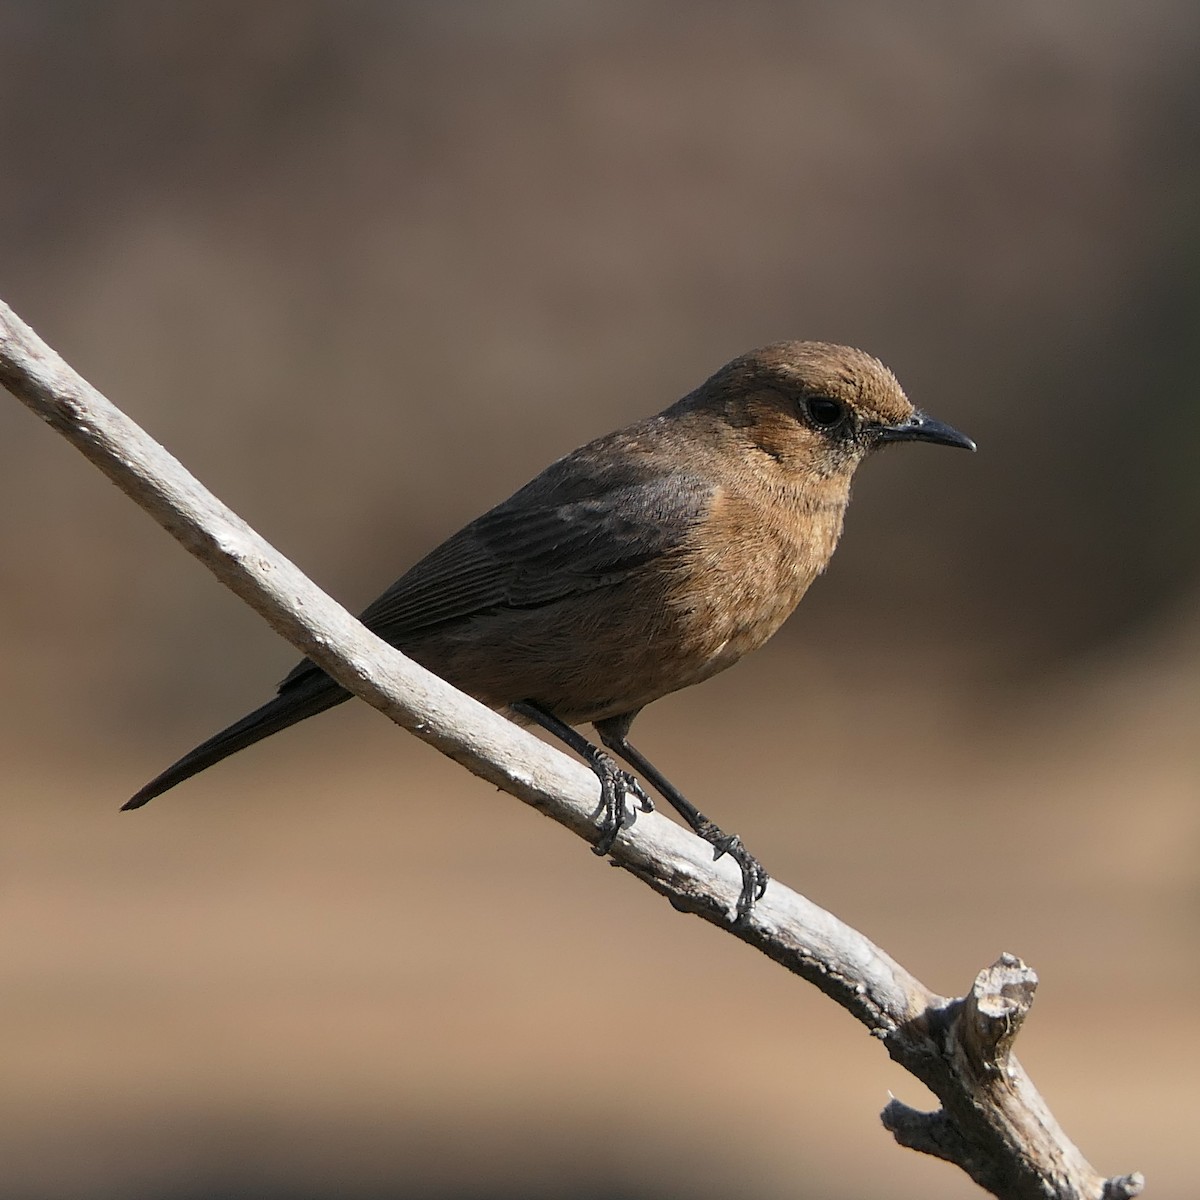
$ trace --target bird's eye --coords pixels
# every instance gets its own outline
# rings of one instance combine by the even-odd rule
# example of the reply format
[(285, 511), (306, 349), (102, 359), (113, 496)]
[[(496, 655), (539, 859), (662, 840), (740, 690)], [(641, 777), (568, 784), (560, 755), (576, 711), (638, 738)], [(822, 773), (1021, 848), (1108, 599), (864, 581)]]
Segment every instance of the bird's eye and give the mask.
[(825, 396), (808, 396), (803, 401), (806, 414), (813, 424), (819, 428), (828, 430), (838, 425), (846, 418), (847, 408), (842, 402)]

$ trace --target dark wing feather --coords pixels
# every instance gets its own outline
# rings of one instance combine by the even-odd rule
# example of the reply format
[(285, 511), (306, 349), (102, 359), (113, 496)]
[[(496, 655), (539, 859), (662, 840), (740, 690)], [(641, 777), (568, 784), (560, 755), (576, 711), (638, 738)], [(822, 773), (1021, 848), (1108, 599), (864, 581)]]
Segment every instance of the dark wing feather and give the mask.
[[(714, 485), (695, 476), (659, 473), (648, 464), (581, 461), (575, 454), (554, 464), (513, 496), (452, 536), (411, 568), (360, 615), (364, 625), (395, 646), (436, 627), (501, 608), (541, 607), (575, 594), (616, 583), (645, 562), (671, 550), (708, 511)], [(315, 669), (305, 660), (280, 685), (286, 688)]]
[(363, 623), (389, 641), (398, 641), (429, 628), (500, 607), (533, 608), (617, 581), (630, 571), (676, 546), (707, 509), (712, 486), (690, 477), (655, 478), (607, 490), (601, 497), (554, 503), (554, 497), (524, 497), (521, 493), (462, 529), (417, 564), (362, 613)]

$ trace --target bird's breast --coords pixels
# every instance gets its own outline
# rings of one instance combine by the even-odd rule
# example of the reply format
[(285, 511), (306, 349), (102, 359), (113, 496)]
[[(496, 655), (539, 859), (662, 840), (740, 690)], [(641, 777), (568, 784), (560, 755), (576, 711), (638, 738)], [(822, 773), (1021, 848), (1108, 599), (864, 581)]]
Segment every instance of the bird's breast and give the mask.
[(679, 566), (691, 585), (677, 589), (672, 597), (678, 643), (689, 648), (697, 681), (719, 672), (768, 640), (791, 614), (815, 578), (827, 566), (841, 531), (846, 503), (839, 497), (747, 497), (721, 490), (715, 496), (704, 532), (686, 547)]

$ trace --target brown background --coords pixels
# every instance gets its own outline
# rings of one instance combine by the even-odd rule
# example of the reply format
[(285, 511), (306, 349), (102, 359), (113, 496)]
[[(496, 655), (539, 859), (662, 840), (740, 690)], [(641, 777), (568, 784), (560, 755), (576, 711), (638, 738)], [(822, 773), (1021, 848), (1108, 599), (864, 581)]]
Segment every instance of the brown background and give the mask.
[[(1023, 954), (1045, 981), (1021, 1053), (1059, 1117), (1100, 1169), (1147, 1171), (1156, 1198), (1195, 1195), (1200, 620), (1198, 410), (1200, 10), (1188, 3), (590, 4), (17, 3), (0, 2), (0, 295), (227, 501), (346, 603), (358, 608), (434, 542), (578, 442), (666, 404), (742, 349), (788, 335), (856, 342), (885, 358), (920, 405), (978, 438), (977, 457), (914, 447), (868, 464), (833, 568), (766, 652), (642, 717), (640, 742), (705, 809), (741, 834), (774, 873), (868, 932), (937, 989), (959, 992), (1002, 949)], [(875, 1120), (889, 1089), (918, 1104), (921, 1093), (840, 1010), (733, 941), (671, 910), (569, 837), (355, 705), (242, 755), (136, 815), (117, 816), (119, 802), (185, 748), (265, 697), (295, 656), (64, 444), (15, 403), (0, 404), (0, 626), (2, 1161), (1, 1197), (85, 1197), (952, 1197), (975, 1191), (963, 1175), (892, 1147)]]

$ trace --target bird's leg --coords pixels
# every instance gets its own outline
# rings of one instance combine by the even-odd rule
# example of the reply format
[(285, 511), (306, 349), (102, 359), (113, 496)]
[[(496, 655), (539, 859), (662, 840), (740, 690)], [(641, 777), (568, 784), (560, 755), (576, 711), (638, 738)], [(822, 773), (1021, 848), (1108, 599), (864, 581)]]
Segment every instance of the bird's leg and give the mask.
[(593, 852), (602, 856), (608, 854), (625, 820), (625, 796), (632, 796), (644, 812), (653, 811), (653, 802), (636, 778), (618, 766), (611, 756), (588, 740), (575, 729), (532, 702), (524, 701), (509, 705), (513, 711), (535, 723), (558, 738), (579, 755), (595, 773), (600, 781), (602, 810), (599, 819), (600, 839), (593, 847)]
[(697, 834), (714, 846), (714, 860), (728, 853), (742, 871), (742, 888), (737, 905), (737, 920), (743, 920), (755, 904), (764, 894), (770, 877), (759, 863), (745, 848), (738, 836), (727, 834), (705, 816), (640, 752), (626, 740), (629, 729), (636, 712), (595, 722), (595, 727), (604, 745), (627, 762), (656, 788), (680, 814)]

